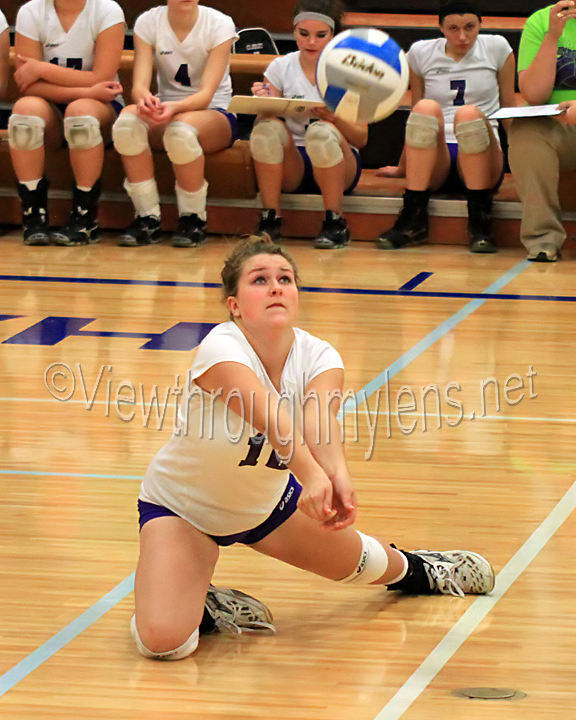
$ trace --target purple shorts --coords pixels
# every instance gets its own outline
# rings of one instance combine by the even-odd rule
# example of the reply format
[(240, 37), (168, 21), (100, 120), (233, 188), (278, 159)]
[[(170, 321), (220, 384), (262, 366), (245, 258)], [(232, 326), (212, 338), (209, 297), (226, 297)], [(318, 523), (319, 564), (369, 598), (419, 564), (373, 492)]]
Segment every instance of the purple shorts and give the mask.
[[(297, 146), (297, 149), (300, 153), (304, 162), (304, 176), (299, 186), (294, 192), (297, 194), (321, 194), (321, 191), (314, 177), (313, 165), (304, 146)], [(355, 177), (349, 187), (345, 189), (344, 194), (347, 195), (351, 194), (356, 187), (360, 179), (362, 168), (360, 154), (356, 148), (350, 147), (355, 156), (357, 168)]]
[[(457, 161), (458, 155), (458, 143), (447, 143), (451, 161), (450, 169), (447, 177), (444, 183), (436, 192), (449, 194), (453, 193), (460, 194), (465, 194), (466, 186), (458, 171)], [(500, 187), (504, 178), (504, 165), (499, 179), (495, 186), (490, 190), (495, 194)]]
[(238, 138), (238, 133), (237, 120), (236, 115), (232, 113), (228, 113), (225, 109), (221, 108), (213, 108), (218, 112), (222, 113), (227, 118), (231, 128), (231, 141), (229, 147), (231, 147)]
[[(297, 504), (302, 488), (294, 476), (290, 474), (288, 483), (281, 499), (268, 518), (255, 528), (229, 535), (220, 536), (208, 535), (220, 546), (227, 546), (236, 543), (251, 545), (261, 540), (285, 522), (297, 510)], [(146, 522), (155, 518), (165, 516), (174, 516), (179, 517), (176, 513), (162, 506), (146, 502), (139, 499), (138, 504), (140, 531)]]

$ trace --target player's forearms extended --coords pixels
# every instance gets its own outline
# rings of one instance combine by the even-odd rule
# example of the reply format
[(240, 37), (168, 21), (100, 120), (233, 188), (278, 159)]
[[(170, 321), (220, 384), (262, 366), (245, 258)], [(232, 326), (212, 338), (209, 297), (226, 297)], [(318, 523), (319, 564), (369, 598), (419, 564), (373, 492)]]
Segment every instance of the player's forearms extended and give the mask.
[(107, 80), (113, 80), (113, 77), (101, 77), (92, 71), (86, 71), (63, 67), (50, 63), (43, 63), (42, 74), (42, 78), (49, 83), (66, 87), (91, 87), (97, 83)]
[(179, 102), (178, 111), (179, 113), (186, 112), (203, 110), (208, 109), (213, 96), (213, 93), (201, 90), (196, 93)]
[(23, 95), (29, 97), (33, 96), (40, 97), (51, 102), (63, 104), (71, 102), (78, 99), (89, 97), (89, 88), (71, 87), (66, 87), (57, 85), (53, 85), (46, 82), (40, 81), (34, 83), (25, 90)]
[[(342, 439), (342, 428), (335, 417), (331, 417), (328, 424), (318, 424), (320, 419), (306, 417), (304, 432), (304, 437), (308, 448), (316, 461), (330, 478), (341, 472), (347, 467)], [(329, 427), (329, 432), (326, 432), (326, 427)]]

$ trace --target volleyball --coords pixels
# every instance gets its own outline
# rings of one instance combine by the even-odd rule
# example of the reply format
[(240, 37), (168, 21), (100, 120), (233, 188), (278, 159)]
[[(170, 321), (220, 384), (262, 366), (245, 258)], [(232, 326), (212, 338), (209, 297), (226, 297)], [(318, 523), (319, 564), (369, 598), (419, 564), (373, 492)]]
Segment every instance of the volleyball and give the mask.
[(321, 95), (327, 107), (339, 117), (347, 121), (372, 123), (389, 116), (400, 104), (408, 87), (409, 69), (405, 54), (398, 44), (385, 32), (370, 27), (347, 30), (335, 36), (326, 46), (320, 56), (317, 68), (317, 84)]

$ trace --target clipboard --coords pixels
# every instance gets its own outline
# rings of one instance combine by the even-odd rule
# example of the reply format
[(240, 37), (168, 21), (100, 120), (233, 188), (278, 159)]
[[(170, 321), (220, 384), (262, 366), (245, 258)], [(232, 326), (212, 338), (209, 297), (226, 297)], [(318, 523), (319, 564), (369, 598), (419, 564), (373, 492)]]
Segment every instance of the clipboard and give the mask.
[(517, 118), (544, 117), (560, 115), (566, 112), (564, 109), (558, 109), (558, 105), (547, 105), (522, 106), (502, 108), (490, 115), (488, 119), (502, 119)]
[(305, 114), (318, 107), (324, 107), (323, 101), (315, 101), (267, 96), (252, 96), (234, 95), (227, 109), (230, 112), (244, 114), (264, 115), (266, 114), (284, 116), (296, 116)]

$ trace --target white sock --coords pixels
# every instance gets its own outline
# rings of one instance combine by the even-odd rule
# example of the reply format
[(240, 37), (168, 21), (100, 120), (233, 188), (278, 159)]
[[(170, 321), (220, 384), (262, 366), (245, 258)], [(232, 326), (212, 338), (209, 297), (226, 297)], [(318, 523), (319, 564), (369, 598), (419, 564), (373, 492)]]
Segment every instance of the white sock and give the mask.
[(86, 193), (91, 191), (93, 187), (77, 186), (78, 190), (79, 190)]
[(142, 217), (153, 216), (159, 219), (161, 214), (159, 193), (155, 179), (151, 179), (138, 183), (131, 183), (126, 179), (124, 183), (125, 188), (134, 205), (137, 215)]
[(29, 181), (24, 181), (20, 183), (25, 186), (31, 191), (32, 191), (36, 190), (42, 178), (38, 178), (40, 179)]
[(206, 221), (207, 217), (206, 210), (206, 200), (208, 187), (208, 183), (204, 181), (203, 185), (198, 191), (192, 192), (187, 191), (181, 188), (177, 183), (175, 188), (176, 192), (179, 216), (193, 214), (198, 215), (200, 219)]
[(400, 574), (396, 577), (390, 580), (386, 581), (385, 585), (391, 585), (395, 583), (399, 582), (406, 576), (409, 566), (407, 557), (402, 553), (400, 553), (402, 557), (404, 565), (403, 569)]

